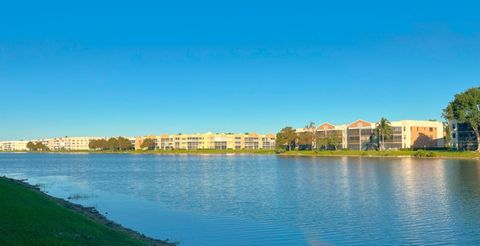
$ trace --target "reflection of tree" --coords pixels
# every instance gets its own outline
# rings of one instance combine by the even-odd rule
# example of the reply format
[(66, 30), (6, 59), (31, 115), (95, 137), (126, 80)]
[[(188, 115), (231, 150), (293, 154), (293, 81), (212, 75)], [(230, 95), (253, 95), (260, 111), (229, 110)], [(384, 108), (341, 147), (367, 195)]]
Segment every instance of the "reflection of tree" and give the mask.
[(451, 207), (451, 216), (455, 216), (457, 221), (461, 221), (466, 224), (477, 224), (480, 219), (480, 210), (477, 209), (480, 205), (480, 165), (478, 161), (470, 160), (457, 160), (445, 166), (447, 168), (445, 185), (447, 193), (448, 205)]
[(480, 197), (480, 165), (477, 161), (465, 160), (459, 160), (458, 165), (454, 165), (459, 169), (455, 173), (458, 175), (453, 178), (454, 184), (449, 184), (453, 187), (457, 189), (456, 193), (462, 195), (462, 201), (469, 201), (473, 202), (477, 201)]

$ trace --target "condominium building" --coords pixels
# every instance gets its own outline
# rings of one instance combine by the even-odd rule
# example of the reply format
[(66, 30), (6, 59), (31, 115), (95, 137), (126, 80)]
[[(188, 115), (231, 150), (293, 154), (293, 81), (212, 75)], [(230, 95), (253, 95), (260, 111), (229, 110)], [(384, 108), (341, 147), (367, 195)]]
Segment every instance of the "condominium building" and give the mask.
[(59, 138), (37, 139), (33, 140), (11, 141), (0, 141), (0, 151), (24, 151), (28, 150), (27, 145), (29, 141), (35, 143), (40, 142), (46, 146), (47, 146), (49, 150), (56, 151), (74, 151), (89, 150), (89, 146), (90, 140), (97, 139), (101, 139), (101, 137), (63, 137)]
[(56, 151), (66, 150), (67, 151), (74, 151), (89, 150), (89, 146), (90, 140), (101, 139), (101, 137), (63, 137), (59, 138), (55, 138), (45, 139), (38, 140), (41, 142), (45, 145), (51, 150)]
[(27, 145), (27, 143), (30, 141), (25, 141), (21, 140), (19, 141), (0, 141), (0, 151), (24, 151), (28, 150)]
[(375, 124), (373, 123), (362, 120), (358, 120), (351, 124), (347, 126), (347, 148), (353, 150), (367, 150), (376, 148), (375, 141)]
[(462, 123), (452, 119), (449, 123), (451, 138), (451, 147), (458, 150), (477, 150), (478, 145), (476, 136), (473, 129), (469, 123)]
[[(386, 149), (417, 148), (440, 148), (445, 146), (444, 137), (444, 127), (442, 122), (434, 121), (400, 120), (391, 122), (392, 130), (391, 136), (385, 138), (384, 145)], [(378, 148), (379, 140), (376, 135), (377, 123), (370, 122), (362, 120), (358, 120), (348, 125), (340, 125), (336, 126), (328, 123), (324, 123), (315, 129), (317, 135), (320, 139), (335, 136), (337, 139), (338, 147), (353, 150), (366, 150)], [(312, 129), (300, 129), (300, 131), (312, 131)]]
[[(347, 125), (340, 125), (336, 126), (329, 123), (324, 123), (317, 128), (316, 131), (320, 143), (327, 143), (324, 147), (327, 149), (334, 148), (346, 149), (347, 147)], [(330, 138), (334, 138), (337, 145), (338, 146), (332, 146), (328, 144), (326, 140)]]
[(137, 149), (141, 149), (141, 145), (144, 139), (151, 138), (155, 140), (156, 148), (161, 150), (180, 149), (190, 150), (203, 149), (221, 149), (219, 150), (234, 149), (238, 150), (245, 149), (251, 150), (262, 149), (275, 149), (275, 140), (276, 136), (272, 134), (262, 135), (254, 133), (241, 134), (221, 133), (214, 133), (208, 132), (203, 134), (175, 134), (171, 135), (165, 134), (158, 136), (144, 136), (136, 138), (135, 147)]
[[(403, 120), (401, 121), (395, 121), (391, 123), (393, 128), (393, 139), (391, 143), (396, 149), (400, 146), (403, 148), (441, 148), (445, 147), (445, 143), (444, 126), (442, 122), (436, 121), (429, 121), (407, 120)], [(402, 140), (401, 145), (399, 145), (400, 132), (402, 133), (401, 136)], [(389, 144), (388, 140), (386, 140), (386, 144)]]

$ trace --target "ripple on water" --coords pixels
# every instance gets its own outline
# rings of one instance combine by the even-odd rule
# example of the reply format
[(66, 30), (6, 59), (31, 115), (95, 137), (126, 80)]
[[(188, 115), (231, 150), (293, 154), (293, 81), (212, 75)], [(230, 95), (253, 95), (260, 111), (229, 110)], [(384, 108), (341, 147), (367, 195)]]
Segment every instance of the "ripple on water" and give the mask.
[(0, 154), (0, 174), (16, 178), (28, 178), (30, 182), (47, 184), (44, 188), (51, 194), (64, 198), (73, 194), (88, 195), (88, 198), (75, 200), (77, 202), (95, 206), (116, 221), (151, 236), (179, 240), (184, 245), (246, 245), (377, 245), (406, 244), (436, 245), (447, 244), (480, 245), (480, 166), (478, 161), (458, 160), (434, 160), (363, 158), (282, 158), (275, 156), (176, 156), (32, 154)]

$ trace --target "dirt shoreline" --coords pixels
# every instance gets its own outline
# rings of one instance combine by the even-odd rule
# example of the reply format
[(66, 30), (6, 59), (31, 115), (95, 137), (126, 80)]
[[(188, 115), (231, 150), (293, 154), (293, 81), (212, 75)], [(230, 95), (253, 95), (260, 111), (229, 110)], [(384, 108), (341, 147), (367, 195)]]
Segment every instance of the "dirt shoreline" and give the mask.
[(14, 179), (4, 176), (2, 176), (1, 178), (20, 185), (25, 188), (42, 195), (43, 196), (70, 210), (72, 210), (83, 215), (97, 223), (102, 224), (114, 230), (118, 231), (123, 232), (136, 239), (144, 242), (149, 245), (162, 246), (167, 246), (178, 245), (178, 242), (171, 242), (167, 239), (165, 240), (161, 240), (148, 237), (143, 234), (133, 230), (125, 227), (115, 222), (108, 219), (103, 215), (97, 211), (94, 207), (85, 207), (81, 205), (70, 202), (60, 198), (54, 197), (42, 191), (38, 186), (27, 183), (26, 180), (20, 180)]

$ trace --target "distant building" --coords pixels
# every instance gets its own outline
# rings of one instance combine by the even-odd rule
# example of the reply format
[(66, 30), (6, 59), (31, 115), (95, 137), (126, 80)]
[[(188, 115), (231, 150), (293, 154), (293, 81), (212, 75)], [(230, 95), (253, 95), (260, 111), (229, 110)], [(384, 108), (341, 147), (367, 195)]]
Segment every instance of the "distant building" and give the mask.
[(441, 148), (445, 147), (445, 143), (444, 126), (442, 122), (436, 121), (428, 121), (407, 120), (395, 121), (391, 123), (394, 129), (394, 138), (392, 143), (395, 147), (399, 147), (400, 129), (402, 134), (402, 148)]
[(42, 139), (38, 141), (40, 141), (47, 146), (50, 150), (55, 151), (63, 151), (61, 150), (70, 151), (74, 151), (89, 150), (89, 146), (90, 140), (101, 139), (103, 138), (99, 137), (61, 137), (59, 138)]
[[(336, 126), (329, 123), (324, 123), (317, 128), (317, 134), (320, 141), (321, 142), (330, 137), (337, 138), (338, 148), (342, 149), (346, 149), (347, 147), (347, 125), (342, 125)], [(332, 146), (326, 146), (327, 149), (332, 148)]]
[(74, 151), (89, 150), (89, 144), (90, 140), (97, 139), (101, 139), (101, 137), (63, 137), (59, 138), (39, 139), (34, 140), (10, 141), (0, 141), (0, 151), (24, 151), (28, 150), (27, 146), (28, 142), (34, 142), (32, 143), (40, 142), (46, 146), (53, 151)]
[(362, 120), (358, 120), (348, 126), (347, 131), (347, 138), (348, 144), (347, 142), (348, 149), (355, 150), (367, 150), (376, 148), (375, 134), (375, 130), (376, 124), (372, 123)]
[(24, 151), (28, 150), (27, 145), (27, 143), (30, 141), (25, 141), (21, 140), (19, 141), (0, 141), (0, 151)]
[(157, 147), (155, 148), (163, 150), (182, 149), (186, 150), (209, 149), (225, 150), (230, 149), (240, 150), (243, 149), (251, 150), (264, 149), (275, 149), (275, 140), (276, 136), (272, 134), (262, 135), (254, 133), (241, 134), (219, 133), (213, 133), (209, 132), (202, 134), (175, 134), (171, 135), (165, 134), (158, 136), (142, 136), (136, 138), (135, 147), (137, 149), (141, 149), (141, 145), (144, 139), (149, 138), (154, 139)]
[[(392, 136), (385, 139), (384, 145), (386, 149), (419, 148), (441, 148), (445, 146), (444, 137), (444, 127), (442, 122), (434, 121), (403, 120), (401, 121), (395, 121), (391, 122), (392, 130)], [(353, 150), (361, 150), (378, 149), (379, 141), (375, 133), (378, 124), (362, 120), (358, 120), (348, 125), (334, 125), (329, 123), (325, 123), (316, 128), (315, 130), (319, 139), (335, 136), (337, 138), (338, 147)], [(297, 129), (297, 132), (306, 131), (312, 131), (312, 129)]]
[(470, 124), (468, 123), (461, 123), (455, 120), (451, 120), (449, 123), (451, 138), (451, 144), (452, 148), (459, 150), (476, 150), (478, 146), (477, 139), (475, 134)]

